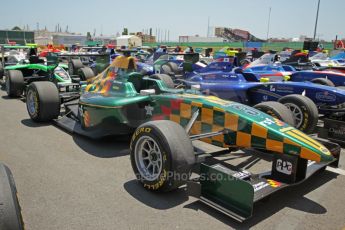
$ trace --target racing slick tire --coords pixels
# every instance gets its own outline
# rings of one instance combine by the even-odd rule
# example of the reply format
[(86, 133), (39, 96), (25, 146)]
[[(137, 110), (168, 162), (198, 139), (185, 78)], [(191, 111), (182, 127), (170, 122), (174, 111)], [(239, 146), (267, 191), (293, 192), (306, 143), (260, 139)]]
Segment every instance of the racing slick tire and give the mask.
[(333, 87), (335, 87), (334, 83), (328, 79), (324, 78), (314, 78), (316, 79), (312, 79), (310, 82), (317, 84), (328, 86)]
[(4, 70), (1, 63), (0, 64), (0, 80), (3, 78), (4, 74)]
[(165, 74), (169, 74), (173, 73), (172, 69), (171, 68), (168, 64), (163, 64), (161, 67), (161, 73)]
[(151, 121), (143, 124), (137, 128), (132, 137), (130, 145), (130, 157), (133, 170), (138, 180), (146, 189), (154, 191), (165, 192), (172, 191), (185, 184), (190, 177), (192, 168), (196, 161), (192, 144), (190, 139), (184, 129), (178, 124), (172, 121), (166, 120), (160, 120), (158, 121)]
[(174, 86), (175, 86), (173, 81), (171, 77), (169, 75), (165, 74), (153, 74), (155, 75), (151, 75), (150, 78), (151, 78), (163, 81), (168, 88), (174, 88)]
[(282, 104), (278, 102), (273, 101), (269, 101), (267, 102), (263, 102), (258, 104), (253, 107), (267, 114), (284, 122), (292, 126), (295, 126), (295, 121), (294, 117), (292, 113), (287, 107)]
[(292, 112), (294, 116), (295, 120), (295, 127), (305, 133), (310, 134), (314, 132), (316, 128), (318, 122), (319, 116), (318, 110), (314, 102), (309, 98), (305, 96), (297, 94), (292, 94), (282, 97), (277, 101), (281, 103), (288, 107)]
[(84, 81), (86, 81), (96, 76), (95, 75), (95, 74), (93, 70), (89, 67), (82, 67), (84, 68), (80, 68), (78, 72), (81, 80)]
[(173, 72), (175, 74), (179, 74), (179, 72), (180, 72), (177, 64), (173, 62), (168, 62), (167, 64), (170, 68), (172, 73)]
[(17, 192), (13, 177), (11, 172), (7, 166), (1, 163), (0, 164), (0, 211), (1, 215), (0, 220), (0, 229), (13, 230), (20, 230), (24, 229), (24, 225), (21, 213), (21, 208), (18, 201)]
[(80, 59), (71, 59), (69, 63), (68, 64), (68, 73), (71, 75), (78, 75), (79, 68), (80, 69), (84, 67), (84, 66)]
[(60, 113), (60, 101), (58, 89), (54, 83), (47, 81), (43, 81), (39, 82), (34, 82), (29, 85), (26, 94), (26, 102), (27, 110), (31, 119), (37, 122), (42, 122), (49, 121), (58, 117)]
[(7, 95), (10, 97), (18, 97), (22, 95), (25, 86), (24, 79), (22, 72), (18, 70), (9, 70), (7, 73), (6, 79), (5, 82)]

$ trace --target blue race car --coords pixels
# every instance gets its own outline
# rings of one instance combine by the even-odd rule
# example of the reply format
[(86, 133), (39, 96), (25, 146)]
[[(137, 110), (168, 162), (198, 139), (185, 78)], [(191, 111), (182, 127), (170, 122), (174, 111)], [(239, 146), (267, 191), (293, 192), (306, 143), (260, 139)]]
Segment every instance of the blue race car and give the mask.
[(285, 76), (289, 76), (291, 81), (300, 82), (309, 81), (314, 83), (319, 84), (330, 86), (345, 86), (345, 74), (340, 72), (323, 70), (324, 71), (309, 70), (297, 71), (294, 67), (287, 65), (273, 64), (268, 65), (261, 65), (245, 68), (243, 72), (250, 73), (255, 73), (259, 81), (263, 77), (267, 78), (271, 81), (279, 81), (283, 80)]
[(337, 115), (342, 116), (345, 112), (345, 90), (340, 88), (332, 87), (316, 84), (309, 82), (293, 82), (287, 81), (265, 82), (259, 82), (257, 74), (246, 72), (241, 72), (240, 68), (232, 71), (228, 70), (232, 68), (230, 64), (222, 62), (211, 63), (207, 68), (194, 72), (188, 75), (186, 79), (182, 80), (184, 84), (188, 87), (198, 86), (202, 92), (220, 97), (221, 98), (234, 101), (253, 106), (263, 102), (274, 101), (280, 102), (288, 106), (295, 116), (296, 127), (307, 133), (311, 133), (315, 130), (319, 117), (318, 113), (327, 117)]

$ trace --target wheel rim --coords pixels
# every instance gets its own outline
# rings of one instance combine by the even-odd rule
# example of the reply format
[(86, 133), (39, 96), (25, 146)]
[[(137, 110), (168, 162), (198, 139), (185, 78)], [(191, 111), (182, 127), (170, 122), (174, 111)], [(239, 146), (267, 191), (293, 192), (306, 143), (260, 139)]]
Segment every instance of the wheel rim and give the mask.
[(9, 96), (10, 92), (10, 85), (9, 76), (7, 76), (6, 79), (5, 83), (6, 85), (6, 92)]
[(156, 141), (152, 138), (148, 136), (142, 136), (138, 141), (135, 146), (135, 161), (138, 171), (139, 172), (141, 177), (148, 181), (153, 181), (159, 178), (160, 175), (162, 170), (162, 154), (160, 149)]
[(296, 126), (297, 128), (301, 127), (303, 120), (303, 113), (301, 109), (295, 104), (289, 103), (285, 103), (287, 104), (283, 104), (288, 107), (293, 114), (295, 120)]
[(36, 114), (36, 99), (35, 101), (36, 96), (34, 92), (31, 90), (28, 91), (28, 92), (26, 101), (29, 114), (32, 115)]

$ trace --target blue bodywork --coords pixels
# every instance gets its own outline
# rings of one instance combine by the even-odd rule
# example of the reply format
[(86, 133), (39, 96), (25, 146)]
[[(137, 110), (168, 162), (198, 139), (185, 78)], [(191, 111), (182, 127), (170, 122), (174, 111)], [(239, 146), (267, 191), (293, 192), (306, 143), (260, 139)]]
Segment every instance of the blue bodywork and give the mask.
[(200, 89), (202, 92), (217, 96), (224, 99), (235, 101), (252, 106), (258, 103), (266, 101), (276, 101), (285, 95), (296, 94), (304, 95), (308, 97), (317, 105), (320, 114), (326, 115), (336, 112), (345, 112), (345, 108), (343, 104), (345, 103), (345, 90), (337, 88), (306, 82), (277, 81), (273, 82), (260, 82), (257, 80), (261, 77), (257, 74), (252, 72), (236, 73), (236, 71), (228, 71), (226, 64), (217, 63), (212, 65), (219, 67), (223, 65), (223, 69), (218, 70), (202, 69), (189, 74), (184, 81), (185, 84), (190, 87), (193, 85), (200, 85)]
[(253, 73), (257, 75), (260, 81), (260, 77), (265, 77), (270, 79), (270, 81), (279, 81), (283, 79), (283, 76), (290, 75), (290, 80), (296, 82), (301, 82), (310, 81), (316, 78), (326, 78), (334, 83), (335, 86), (345, 86), (345, 74), (337, 72), (331, 71), (314, 71), (310, 70), (300, 71), (296, 71), (292, 66), (284, 65), (262, 65), (258, 66), (254, 66), (244, 70), (245, 73)]

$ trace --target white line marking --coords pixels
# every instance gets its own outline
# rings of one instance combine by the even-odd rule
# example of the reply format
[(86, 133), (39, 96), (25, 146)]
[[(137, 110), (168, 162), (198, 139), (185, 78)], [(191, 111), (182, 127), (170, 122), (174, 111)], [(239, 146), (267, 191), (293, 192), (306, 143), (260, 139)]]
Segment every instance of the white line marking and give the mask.
[(344, 175), (345, 177), (345, 170), (338, 168), (327, 167), (326, 170), (332, 172), (342, 175)]

